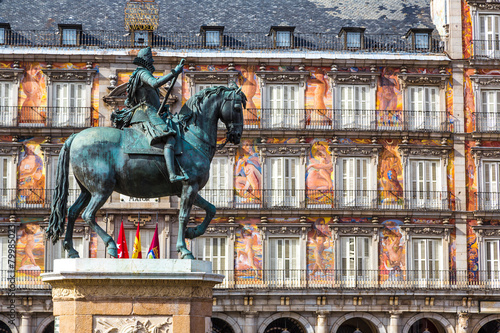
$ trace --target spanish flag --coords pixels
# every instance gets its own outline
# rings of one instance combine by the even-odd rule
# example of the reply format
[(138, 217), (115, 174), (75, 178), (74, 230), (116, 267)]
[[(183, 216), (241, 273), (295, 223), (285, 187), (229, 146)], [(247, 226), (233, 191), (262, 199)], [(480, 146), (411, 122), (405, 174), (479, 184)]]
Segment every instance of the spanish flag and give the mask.
[(148, 251), (147, 258), (150, 259), (159, 259), (160, 254), (159, 249), (158, 229), (158, 224), (156, 224), (156, 227), (151, 244)]
[(142, 259), (141, 243), (140, 234), (140, 224), (138, 224), (135, 238), (134, 243), (133, 249), (132, 258), (138, 258)]

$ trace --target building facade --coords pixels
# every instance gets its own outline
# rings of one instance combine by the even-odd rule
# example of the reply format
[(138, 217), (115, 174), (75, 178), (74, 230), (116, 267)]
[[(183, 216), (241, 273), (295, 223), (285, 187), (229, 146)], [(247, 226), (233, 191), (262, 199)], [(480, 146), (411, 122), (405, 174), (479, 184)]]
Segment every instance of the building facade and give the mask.
[[(50, 212), (58, 155), (67, 136), (91, 126), (111, 126), (110, 112), (125, 105), (127, 81), (136, 67), (131, 63), (140, 48), (149, 45), (154, 49), (156, 76), (166, 75), (184, 57), (187, 63), (167, 102), (175, 113), (187, 100), (205, 88), (237, 82), (248, 98), (242, 143), (218, 149), (212, 163), (210, 180), (200, 194), (217, 207), (217, 214), (204, 236), (188, 243), (196, 258), (213, 261), (213, 270), (227, 276), (214, 290), (212, 332), (243, 333), (295, 332), (300, 333), (426, 333), (483, 333), (499, 331), (500, 245), (499, 217), (500, 207), (500, 5), (497, 1), (459, 0), (372, 3), (282, 0), (274, 3), (207, 2), (203, 11), (190, 1), (180, 1), (178, 12), (162, 3), (131, 2), (112, 5), (89, 0), (63, 12), (58, 4), (45, 3), (43, 12), (29, 2), (17, 9), (0, 2), (5, 15), (0, 26), (0, 204), (1, 280), (0, 332), (43, 333), (54, 331), (50, 288), (40, 281), (40, 273), (51, 270), (54, 259), (65, 257), (61, 244), (46, 241), (44, 232)], [(138, 224), (141, 229), (142, 251), (146, 253), (158, 222), (162, 258), (176, 258), (178, 199), (174, 197), (142, 199), (114, 193), (99, 213), (97, 223), (116, 239), (123, 222), (130, 254)], [(74, 246), (84, 258), (107, 257), (104, 244), (81, 219), (76, 221)], [(133, 8), (143, 6), (151, 15), (133, 21)], [(70, 203), (79, 195), (78, 183), (70, 176)], [(203, 221), (204, 211), (192, 210), (191, 226)], [(221, 143), (226, 133), (221, 123), (218, 130)]]

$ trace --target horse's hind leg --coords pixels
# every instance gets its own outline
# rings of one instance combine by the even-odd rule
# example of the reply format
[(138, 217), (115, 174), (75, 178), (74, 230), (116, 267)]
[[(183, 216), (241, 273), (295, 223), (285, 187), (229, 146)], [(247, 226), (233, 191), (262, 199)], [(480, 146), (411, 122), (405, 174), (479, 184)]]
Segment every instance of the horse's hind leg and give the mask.
[(194, 259), (194, 257), (190, 251), (187, 248), (185, 240), (186, 234), (186, 228), (189, 221), (190, 212), (198, 190), (198, 184), (192, 185), (183, 185), (180, 207), (179, 218), (179, 229), (177, 242), (176, 246), (177, 250), (181, 255), (181, 259)]
[[(116, 258), (117, 256), (117, 248), (116, 244), (110, 235), (107, 234), (95, 221), (95, 216), (97, 212), (104, 204), (111, 194), (112, 190), (108, 193), (92, 193), (90, 201), (83, 214), (82, 213), (82, 218), (86, 221), (93, 231), (94, 231), (100, 236), (107, 248), (107, 251), (109, 255)], [(113, 186), (110, 187), (113, 188)]]
[(198, 237), (204, 234), (208, 226), (216, 213), (216, 209), (214, 205), (209, 202), (198, 194), (197, 194), (194, 201), (194, 205), (195, 205), (205, 210), (206, 214), (205, 218), (201, 224), (193, 228), (193, 227), (186, 228), (185, 237), (191, 239)]
[(85, 206), (87, 206), (89, 202), (91, 197), (90, 193), (84, 187), (80, 186), (82, 191), (77, 199), (73, 205), (69, 208), (67, 228), (63, 245), (68, 254), (68, 258), (79, 258), (79, 254), (74, 248), (72, 238), (73, 234), (74, 224), (78, 216)]

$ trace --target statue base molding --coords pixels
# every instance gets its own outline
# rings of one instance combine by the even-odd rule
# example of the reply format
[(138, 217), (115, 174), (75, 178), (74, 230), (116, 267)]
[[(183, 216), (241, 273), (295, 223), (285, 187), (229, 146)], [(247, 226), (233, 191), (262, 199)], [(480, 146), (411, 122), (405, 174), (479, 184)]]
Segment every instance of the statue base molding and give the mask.
[(212, 274), (212, 262), (193, 260), (165, 259), (117, 259), (60, 259), (54, 261), (54, 272), (42, 274), (42, 280), (52, 285), (53, 313), (58, 320), (60, 332), (94, 332), (98, 333), (111, 332), (154, 332), (160, 333), (211, 332), (212, 298), (212, 288), (223, 280), (224, 275)]

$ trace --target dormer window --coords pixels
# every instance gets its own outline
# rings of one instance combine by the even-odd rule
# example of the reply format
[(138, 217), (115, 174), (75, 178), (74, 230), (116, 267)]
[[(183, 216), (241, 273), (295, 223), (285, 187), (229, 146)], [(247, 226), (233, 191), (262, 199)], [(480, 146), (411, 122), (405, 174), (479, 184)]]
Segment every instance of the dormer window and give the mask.
[(355, 27), (343, 27), (339, 33), (339, 38), (343, 40), (344, 49), (360, 49), (364, 48), (364, 34), (365, 28)]
[(203, 40), (203, 46), (206, 47), (218, 47), (222, 46), (224, 26), (203, 26), (200, 28), (200, 32), (202, 36)]
[(66, 46), (76, 46), (80, 44), (80, 37), (82, 29), (82, 25), (80, 24), (59, 24), (59, 32), (61, 37), (60, 41), (61, 45)]
[(10, 32), (10, 24), (8, 23), (0, 23), (0, 44), (6, 44), (7, 42), (7, 34), (9, 30)]
[(269, 36), (272, 36), (273, 40), (273, 47), (278, 48), (292, 48), (293, 46), (293, 34), (295, 27), (287, 26), (272, 26), (269, 33)]
[(430, 47), (430, 42), (431, 36), (433, 29), (422, 29), (418, 28), (420, 29), (410, 29), (407, 34), (406, 37), (410, 39), (412, 49), (419, 50), (428, 50)]

